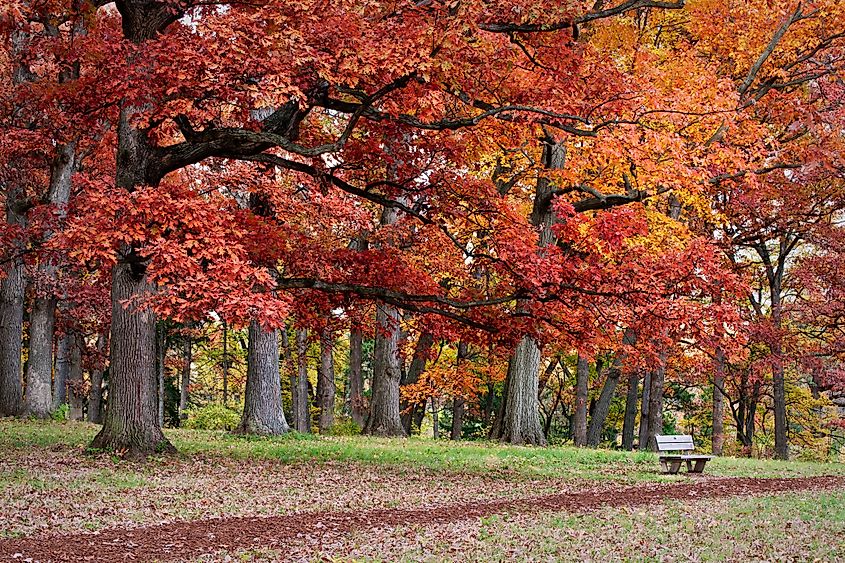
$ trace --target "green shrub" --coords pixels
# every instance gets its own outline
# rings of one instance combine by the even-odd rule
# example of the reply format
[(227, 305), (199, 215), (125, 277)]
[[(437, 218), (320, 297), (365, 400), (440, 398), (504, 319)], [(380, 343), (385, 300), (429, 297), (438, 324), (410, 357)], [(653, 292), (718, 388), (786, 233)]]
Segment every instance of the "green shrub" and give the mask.
[(55, 421), (62, 422), (69, 420), (69, 404), (63, 403), (55, 410), (50, 413), (51, 418)]
[(229, 431), (235, 429), (238, 425), (240, 421), (240, 413), (233, 409), (218, 403), (210, 403), (202, 407), (186, 410), (187, 415), (187, 419), (184, 426), (189, 429), (210, 430), (225, 430)]
[(339, 436), (356, 436), (361, 434), (362, 428), (350, 418), (346, 417), (342, 417), (336, 419), (333, 425), (327, 430), (326, 435)]

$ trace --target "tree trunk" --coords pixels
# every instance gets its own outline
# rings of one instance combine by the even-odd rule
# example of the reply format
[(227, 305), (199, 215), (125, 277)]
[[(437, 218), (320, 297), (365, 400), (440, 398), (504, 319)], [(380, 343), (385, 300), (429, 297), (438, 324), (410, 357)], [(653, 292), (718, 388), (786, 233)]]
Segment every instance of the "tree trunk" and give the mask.
[(178, 409), (180, 422), (188, 417), (186, 411), (188, 407), (191, 378), (192, 350), (192, 338), (186, 334), (183, 346), (183, 361), (180, 386), (180, 396)]
[[(430, 350), (434, 342), (434, 336), (429, 332), (422, 332), (418, 338), (411, 363), (400, 386), (416, 384), (424, 371), (427, 363)], [(424, 405), (414, 405), (410, 404), (405, 401), (401, 401), (400, 406), (400, 414), (403, 426), (407, 435), (411, 434), (415, 420), (415, 414), (421, 412), (424, 417)], [(416, 421), (416, 427), (419, 428), (419, 421)]]
[(540, 420), (538, 398), (539, 372), (541, 355), (537, 342), (533, 337), (525, 336), (518, 344), (510, 360), (509, 372), (505, 402), (497, 437), (501, 440), (515, 444), (546, 445), (546, 440)]
[(574, 444), (578, 447), (583, 447), (587, 445), (587, 404), (589, 385), (589, 365), (588, 360), (579, 354), (577, 360), (576, 370), (575, 403), (573, 429)]
[(318, 425), (321, 434), (329, 430), (334, 423), (334, 408), (336, 391), (334, 362), (333, 359), (333, 344), (331, 332), (326, 328), (321, 335), (320, 342), (321, 359), (317, 385), (318, 406), (320, 410)]
[[(89, 394), (88, 407), (88, 421), (97, 424), (102, 424), (103, 375), (105, 370), (98, 366), (90, 371), (90, 380), (91, 386)], [(105, 337), (101, 334), (97, 336), (96, 347), (98, 353), (102, 353), (105, 346)]]
[(363, 427), (366, 420), (366, 409), (364, 397), (362, 365), (363, 361), (363, 333), (359, 327), (352, 327), (350, 331), (350, 360), (349, 376), (350, 382), (350, 411), (352, 419), (358, 426)]
[(75, 333), (69, 334), (69, 361), (67, 382), (69, 410), (69, 420), (81, 421), (84, 420), (84, 410), (86, 394), (84, 387), (84, 381), (82, 369), (82, 348), (84, 345), (81, 335)]
[(720, 456), (722, 455), (725, 438), (724, 433), (724, 398), (723, 393), (725, 377), (725, 355), (721, 348), (717, 348), (715, 355), (715, 367), (713, 391), (712, 432), (712, 451), (713, 455)]
[[(19, 414), (21, 409), (22, 389), (21, 379), (25, 282), (23, 259), (15, 255), (19, 249), (11, 248), (12, 258), (4, 265), (0, 264), (4, 271), (0, 276), (0, 416), (11, 416)], [(16, 190), (9, 186), (6, 195), (6, 220), (8, 224), (24, 226), (25, 222), (24, 214), (15, 212), (18, 194)]]
[[(628, 354), (623, 350), (618, 352), (611, 367), (607, 371), (607, 376), (600, 395), (593, 408), (588, 430), (587, 442), (590, 447), (597, 447), (601, 441), (601, 435), (611, 402), (621, 375), (621, 371)], [(622, 344), (632, 346), (636, 344), (637, 336), (632, 329), (626, 329), (623, 335)]]
[(247, 353), (247, 375), (244, 399), (244, 409), (241, 422), (236, 432), (241, 434), (278, 435), (286, 433), (289, 429), (282, 407), (281, 380), (279, 361), (278, 330), (265, 331), (254, 319), (249, 326), (249, 339)]
[(222, 388), (223, 402), (224, 406), (228, 404), (228, 374), (229, 368), (228, 345), (228, 326), (227, 321), (223, 320), (222, 325), (223, 340), (222, 341), (222, 376), (223, 374)]
[(646, 370), (644, 378), (641, 405), (639, 430), (638, 431), (638, 449), (642, 451), (646, 450), (648, 446), (649, 420), (649, 414), (650, 398), (652, 374), (652, 370)]
[(648, 448), (653, 451), (657, 451), (657, 445), (655, 436), (663, 433), (663, 413), (664, 383), (666, 364), (666, 354), (662, 353), (660, 363), (657, 368), (653, 371), (650, 384), (648, 423), (648, 435), (647, 440)]
[(58, 410), (63, 404), (67, 403), (67, 387), (69, 378), (72, 337), (72, 333), (66, 333), (60, 337), (57, 343), (55, 366), (55, 378), (53, 384), (52, 411)]
[[(456, 397), (453, 399), (452, 418), (452, 424), (450, 436), (451, 440), (458, 441), (462, 439), (463, 421), (465, 406), (464, 398)], [(468, 356), (468, 345), (464, 342), (458, 342), (456, 364), (458, 367)]]
[(773, 378), (773, 389), (775, 429), (775, 458), (783, 460), (787, 460), (789, 456), (787, 424), (784, 369), (781, 356), (782, 352), (780, 341), (773, 346), (773, 364), (772, 368)]
[(628, 378), (628, 387), (623, 425), (622, 442), (622, 446), (625, 451), (633, 451), (634, 435), (634, 430), (636, 426), (636, 419), (638, 403), (639, 385), (639, 372), (633, 369)]
[(294, 422), (296, 431), (302, 433), (309, 433), (311, 429), (308, 389), (307, 355), (308, 347), (308, 334), (306, 329), (297, 329), (296, 333), (297, 353), (297, 370), (296, 383), (293, 390), (294, 416)]
[(438, 440), (440, 436), (439, 427), (439, 414), (438, 401), (436, 397), (431, 397), (430, 402), (431, 405), (432, 419), (433, 424), (432, 429), (432, 436), (434, 440)]
[(136, 300), (152, 292), (154, 288), (147, 281), (144, 273), (139, 272), (131, 260), (123, 260), (114, 266), (111, 297), (112, 315), (110, 347), (109, 386), (109, 403), (105, 414), (103, 427), (91, 443), (93, 448), (125, 452), (128, 457), (138, 459), (153, 453), (175, 453), (175, 449), (165, 437), (158, 422), (155, 365), (156, 320), (153, 311), (140, 307)]
[(372, 390), (369, 415), (364, 428), (364, 434), (383, 436), (406, 436), (400, 415), (400, 388), (401, 370), (399, 352), (400, 315), (398, 309), (391, 305), (381, 303), (377, 305)]

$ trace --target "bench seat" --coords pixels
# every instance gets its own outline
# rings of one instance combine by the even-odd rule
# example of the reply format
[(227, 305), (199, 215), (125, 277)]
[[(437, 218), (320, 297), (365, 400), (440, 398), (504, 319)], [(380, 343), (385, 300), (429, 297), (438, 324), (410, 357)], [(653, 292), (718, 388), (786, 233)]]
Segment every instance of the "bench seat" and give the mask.
[(663, 453), (669, 451), (676, 451), (681, 452), (694, 450), (694, 444), (691, 436), (685, 435), (677, 436), (656, 436), (656, 440), (659, 453), (659, 461), (664, 473), (675, 474), (679, 472), (682, 463), (686, 463), (688, 473), (702, 473), (706, 464), (714, 456), (698, 454), (689, 454), (679, 453), (675, 454)]

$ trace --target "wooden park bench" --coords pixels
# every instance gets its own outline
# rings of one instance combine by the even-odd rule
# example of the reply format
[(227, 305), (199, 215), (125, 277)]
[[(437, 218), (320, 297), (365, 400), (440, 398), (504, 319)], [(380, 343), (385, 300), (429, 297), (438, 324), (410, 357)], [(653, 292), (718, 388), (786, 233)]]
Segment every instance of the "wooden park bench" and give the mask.
[(655, 435), (658, 451), (660, 453), (659, 460), (664, 473), (678, 474), (682, 462), (686, 462), (687, 470), (690, 473), (702, 473), (706, 464), (713, 457), (708, 455), (686, 454), (681, 453), (669, 454), (663, 452), (692, 452), (695, 448), (693, 440), (691, 435)]

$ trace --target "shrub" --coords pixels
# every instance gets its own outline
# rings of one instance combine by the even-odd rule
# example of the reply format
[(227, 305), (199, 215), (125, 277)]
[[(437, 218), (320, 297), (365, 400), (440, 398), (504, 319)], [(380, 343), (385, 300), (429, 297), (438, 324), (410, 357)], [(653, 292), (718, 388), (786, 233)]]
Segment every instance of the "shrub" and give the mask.
[(356, 436), (361, 434), (362, 428), (350, 418), (346, 417), (336, 419), (334, 424), (327, 430), (326, 434), (334, 436)]
[(55, 410), (50, 413), (51, 418), (55, 421), (62, 422), (69, 420), (69, 404), (63, 403)]
[(190, 429), (209, 430), (225, 430), (229, 431), (235, 429), (238, 425), (240, 421), (240, 413), (233, 409), (218, 403), (210, 403), (202, 407), (187, 410), (187, 419), (185, 422), (185, 427)]

